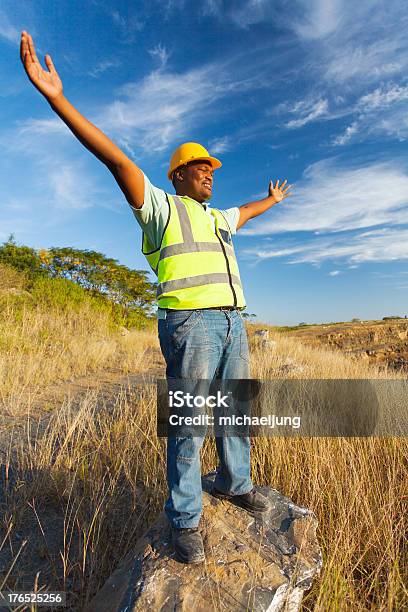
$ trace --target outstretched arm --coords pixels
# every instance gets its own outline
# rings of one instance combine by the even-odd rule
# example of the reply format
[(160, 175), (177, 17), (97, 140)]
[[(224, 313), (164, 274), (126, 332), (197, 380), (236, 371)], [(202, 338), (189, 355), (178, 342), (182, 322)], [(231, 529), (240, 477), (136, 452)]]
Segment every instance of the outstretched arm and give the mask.
[(268, 197), (260, 200), (248, 203), (239, 207), (239, 212), (240, 214), (237, 229), (241, 227), (249, 220), (263, 213), (274, 205), (293, 193), (287, 191), (293, 186), (289, 185), (284, 188), (287, 181), (286, 179), (279, 188), (279, 178), (276, 182), (275, 186), (273, 185), (273, 181), (270, 181)]
[(141, 171), (105, 134), (78, 112), (70, 102), (64, 97), (62, 82), (49, 55), (44, 56), (48, 71), (43, 69), (36, 55), (32, 37), (24, 30), (21, 35), (20, 56), (28, 77), (33, 84), (47, 100), (52, 108), (59, 116), (82, 144), (98, 158), (111, 171), (128, 202), (136, 208), (141, 208), (144, 200), (144, 179)]

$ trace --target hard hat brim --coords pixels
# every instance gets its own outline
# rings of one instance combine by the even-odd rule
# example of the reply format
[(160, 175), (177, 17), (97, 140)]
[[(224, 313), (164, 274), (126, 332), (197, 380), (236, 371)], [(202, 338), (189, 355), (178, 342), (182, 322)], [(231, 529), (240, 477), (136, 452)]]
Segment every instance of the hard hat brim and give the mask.
[(187, 165), (192, 162), (206, 161), (209, 162), (214, 170), (220, 168), (222, 165), (221, 161), (214, 157), (210, 156), (205, 156), (184, 160), (177, 165), (176, 167), (169, 171), (167, 175), (170, 181), (172, 180), (172, 176), (175, 171), (176, 170), (181, 167)]

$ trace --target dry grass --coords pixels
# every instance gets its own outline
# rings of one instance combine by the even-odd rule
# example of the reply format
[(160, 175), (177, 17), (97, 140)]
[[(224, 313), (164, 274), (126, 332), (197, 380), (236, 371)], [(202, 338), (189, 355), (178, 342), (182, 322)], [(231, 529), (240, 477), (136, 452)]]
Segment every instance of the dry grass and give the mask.
[(21, 300), (17, 310), (14, 300), (10, 300), (1, 310), (0, 323), (0, 398), (9, 413), (16, 415), (27, 410), (32, 401), (44, 386), (86, 375), (92, 375), (107, 369), (124, 373), (141, 371), (150, 365), (147, 350), (150, 346), (157, 346), (157, 339), (153, 331), (137, 331), (122, 335), (115, 330), (107, 314), (97, 312), (85, 303), (78, 312), (52, 310), (39, 307), (35, 308)]
[[(341, 352), (320, 346), (312, 346), (308, 344), (303, 344), (298, 338), (276, 332), (269, 328), (269, 341), (276, 344), (264, 346), (261, 340), (257, 340), (253, 332), (258, 328), (249, 324), (249, 334), (251, 353), (251, 374), (254, 378), (267, 379), (274, 379), (280, 375), (286, 378), (341, 379), (400, 379), (405, 376), (390, 369), (384, 371), (383, 367), (374, 365), (360, 360), (353, 360), (344, 356)], [(288, 367), (284, 367), (286, 363), (290, 363)], [(266, 325), (262, 329), (268, 329)]]
[[(38, 585), (48, 584), (70, 593), (71, 610), (80, 610), (161, 510), (166, 496), (165, 471), (165, 442), (155, 434), (155, 389), (146, 385), (124, 391), (111, 401), (105, 401), (95, 392), (89, 393), (78, 406), (67, 401), (52, 415), (47, 430), (40, 435), (31, 430), (23, 443), (14, 467), (13, 479), (17, 486), (6, 490), (2, 528), (5, 538), (2, 546), (12, 559), (21, 554), (5, 583), (18, 588), (30, 575), (27, 567), (43, 568)], [(408, 450), (406, 440), (394, 438), (279, 438), (258, 438), (253, 441), (252, 466), (254, 482), (277, 488), (299, 505), (310, 507), (317, 514), (324, 561), (322, 574), (304, 599), (303, 610), (390, 611), (408, 609), (407, 514)], [(6, 324), (0, 336), (8, 329), (7, 349), (1, 355), (3, 380), (7, 382), (11, 363), (15, 364), (14, 375), (25, 384), (41, 384), (41, 368), (34, 362), (41, 356), (47, 382), (62, 370), (68, 377), (113, 363), (124, 369), (143, 366), (140, 356), (152, 337), (114, 339), (120, 346), (120, 353), (107, 352), (101, 356), (91, 348), (94, 341), (113, 342), (102, 322), (84, 319), (80, 325), (64, 319), (55, 322), (54, 334), (40, 342), (43, 320), (32, 315), (32, 319), (21, 324), (19, 344)], [(305, 368), (300, 376), (307, 378), (370, 378), (395, 376), (347, 360), (339, 354), (301, 346), (295, 340), (278, 334), (274, 351), (267, 354), (252, 340), (252, 376), (262, 378), (277, 376), (288, 357)], [(203, 472), (213, 469), (216, 463), (213, 440), (206, 440), (202, 457)], [(19, 554), (18, 542), (29, 541)], [(284, 376), (299, 377), (293, 369)], [(53, 359), (59, 360), (59, 368), (53, 364)]]

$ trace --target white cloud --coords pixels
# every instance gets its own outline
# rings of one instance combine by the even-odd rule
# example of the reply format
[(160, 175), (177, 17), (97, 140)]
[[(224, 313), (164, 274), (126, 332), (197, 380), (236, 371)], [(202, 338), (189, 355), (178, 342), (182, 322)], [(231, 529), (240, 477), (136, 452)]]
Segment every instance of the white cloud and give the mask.
[(80, 210), (91, 207), (95, 202), (98, 190), (93, 182), (81, 168), (78, 164), (68, 163), (62, 164), (54, 164), (48, 173), (45, 187), (50, 188), (50, 192), (51, 200), (56, 208), (72, 210)]
[(290, 128), (296, 128), (303, 127), (304, 125), (313, 121), (317, 118), (328, 113), (328, 104), (327, 100), (321, 99), (314, 103), (310, 108), (304, 107), (301, 109), (297, 106), (296, 111), (300, 110), (303, 116), (297, 119), (291, 120), (285, 124), (285, 127)]
[(307, 40), (311, 40), (323, 38), (340, 28), (343, 17), (343, 2), (340, 0), (301, 0), (298, 3), (304, 10), (302, 18), (294, 19), (292, 26), (299, 37)]
[[(52, 213), (63, 210), (67, 211), (80, 210), (96, 205), (105, 206), (111, 201), (112, 196), (102, 189), (87, 166), (89, 162), (88, 155), (76, 141), (71, 132), (60, 119), (35, 120), (31, 119), (17, 124), (17, 128), (3, 133), (0, 139), (0, 145), (7, 154), (8, 165), (15, 159), (17, 164), (25, 169), (18, 183), (12, 185), (13, 198), (9, 203), (8, 210), (22, 208), (22, 203), (29, 201), (32, 211), (41, 209), (41, 214)], [(6, 173), (2, 178), (3, 185), (8, 179)]]
[(324, 76), (327, 81), (334, 81), (340, 84), (354, 80), (356, 84), (361, 86), (364, 82), (368, 83), (382, 78), (400, 73), (408, 63), (408, 57), (402, 49), (400, 55), (397, 41), (380, 40), (364, 45), (356, 43), (353, 40), (344, 45), (343, 50), (340, 45), (335, 56), (327, 62)]
[(157, 57), (162, 67), (166, 65), (169, 58), (169, 54), (165, 46), (160, 43), (153, 48), (154, 49), (149, 50), (149, 54), (153, 57)]
[(105, 72), (109, 69), (113, 67), (117, 67), (120, 66), (120, 61), (116, 59), (112, 59), (114, 60), (105, 60), (98, 63), (92, 70), (88, 72), (89, 76), (95, 78), (99, 77), (99, 75)]
[(127, 11), (127, 14), (125, 18), (117, 9), (112, 9), (108, 6), (104, 9), (110, 16), (115, 25), (118, 27), (122, 35), (122, 42), (127, 43), (131, 43), (134, 41), (136, 33), (140, 32), (144, 28), (145, 24), (139, 17), (138, 14)]
[(338, 270), (334, 270), (329, 272), (329, 276), (333, 276), (333, 277), (338, 275), (342, 273)]
[(199, 7), (199, 13), (204, 16), (208, 16), (217, 17), (219, 20), (231, 22), (238, 27), (245, 29), (252, 25), (269, 21), (273, 18), (274, 8), (270, 0), (234, 0), (227, 9), (223, 0), (204, 0)]
[(8, 18), (4, 12), (0, 10), (0, 37), (8, 41), (19, 45), (20, 40), (20, 33), (10, 22)]
[(219, 138), (214, 139), (209, 142), (209, 150), (211, 154), (216, 155), (222, 154), (231, 150), (232, 148), (232, 142), (230, 136), (224, 136)]
[(112, 10), (110, 13), (112, 19), (115, 24), (121, 27), (126, 27), (126, 21), (124, 17), (116, 10)]
[(325, 159), (310, 165), (304, 172), (302, 181), (298, 181), (291, 197), (276, 205), (259, 220), (252, 221), (242, 230), (242, 234), (253, 235), (262, 235), (301, 231), (342, 231), (373, 227), (386, 224), (393, 225), (408, 223), (408, 174), (400, 161), (394, 160), (361, 166), (354, 165), (349, 167), (336, 165), (336, 159)]
[(391, 83), (388, 87), (383, 86), (376, 89), (374, 91), (362, 96), (357, 103), (357, 109), (359, 109), (363, 112), (369, 112), (380, 108), (384, 108), (396, 103), (404, 101), (408, 101), (408, 86), (403, 86)]
[[(69, 129), (59, 117), (55, 117), (48, 119), (33, 119), (31, 118), (23, 121), (18, 124), (18, 136), (14, 142), (19, 149), (20, 146), (25, 147), (24, 138), (28, 135), (32, 136), (37, 135), (53, 136), (56, 135), (66, 135), (70, 133)], [(8, 142), (13, 145), (13, 138)]]
[(335, 146), (339, 145), (341, 146), (346, 144), (350, 141), (354, 134), (356, 134), (359, 130), (357, 121), (353, 121), (353, 123), (347, 127), (343, 134), (338, 136), (333, 139), (332, 144)]
[(126, 138), (129, 144), (140, 149), (147, 155), (163, 151), (209, 121), (214, 121), (214, 104), (232, 94), (238, 86), (241, 92), (252, 85), (253, 78), (240, 75), (240, 82), (235, 81), (225, 67), (219, 64), (208, 64), (208, 65), (178, 73), (162, 68), (152, 72), (140, 81), (135, 83), (131, 82), (121, 87), (116, 93), (120, 98), (101, 110), (94, 119), (96, 124), (116, 138)]
[[(340, 261), (351, 264), (359, 264), (371, 262), (384, 262), (399, 261), (408, 259), (408, 228), (395, 229), (391, 228), (384, 228), (352, 235), (335, 234), (303, 243), (298, 242), (289, 247), (279, 246), (275, 248), (268, 248), (260, 249), (256, 247), (245, 249), (241, 252), (250, 259), (258, 260), (280, 257), (287, 257), (290, 264), (297, 264), (301, 263), (318, 264), (331, 261)], [(335, 271), (329, 275), (336, 275), (340, 271)]]
[(350, 124), (346, 129), (344, 133), (333, 138), (332, 143), (335, 146), (348, 144), (357, 134), (360, 140), (373, 136), (384, 135), (401, 140), (408, 138), (408, 115), (407, 106), (405, 103), (408, 99), (408, 86), (392, 83), (382, 86), (360, 97), (356, 103), (353, 110), (357, 113), (357, 119)]

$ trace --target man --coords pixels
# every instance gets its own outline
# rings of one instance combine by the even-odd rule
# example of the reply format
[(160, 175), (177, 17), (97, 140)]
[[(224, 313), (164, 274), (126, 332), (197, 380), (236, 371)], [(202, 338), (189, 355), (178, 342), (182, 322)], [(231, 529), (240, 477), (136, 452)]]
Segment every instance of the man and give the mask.
[[(205, 203), (211, 198), (214, 172), (222, 164), (198, 143), (184, 143), (172, 155), (168, 174), (177, 194), (172, 195), (154, 187), (140, 169), (105, 135), (77, 111), (64, 96), (61, 81), (49, 55), (44, 56), (48, 71), (43, 69), (36, 55), (32, 37), (23, 30), (21, 37), (20, 55), (28, 77), (82, 144), (104, 163), (116, 179), (143, 230), (142, 252), (158, 277), (158, 330), (161, 349), (167, 365), (166, 372), (167, 379), (249, 379), (249, 358), (247, 338), (240, 310), (246, 306), (231, 236), (250, 219), (257, 216), (290, 195), (288, 185), (270, 182), (268, 198), (223, 211), (211, 208)], [(202, 539), (198, 528), (201, 512), (201, 472), (199, 454), (203, 437), (168, 438), (167, 451), (167, 475), (169, 494), (165, 510), (172, 527), (173, 539), (177, 559), (186, 563), (199, 563), (205, 559)], [(250, 476), (250, 441), (246, 436), (216, 437), (219, 464), (212, 494), (222, 499), (229, 500), (252, 513), (261, 513), (267, 510), (267, 501), (254, 489)]]

